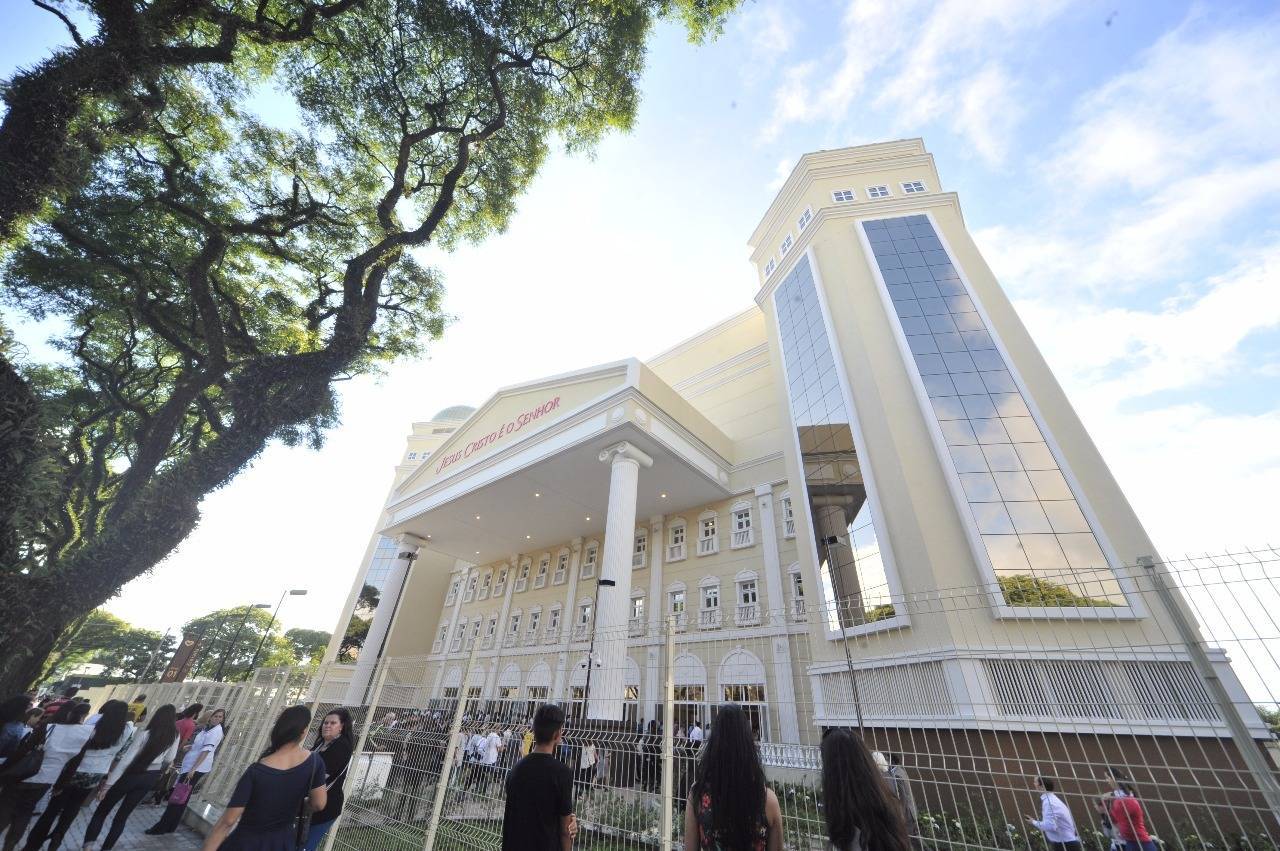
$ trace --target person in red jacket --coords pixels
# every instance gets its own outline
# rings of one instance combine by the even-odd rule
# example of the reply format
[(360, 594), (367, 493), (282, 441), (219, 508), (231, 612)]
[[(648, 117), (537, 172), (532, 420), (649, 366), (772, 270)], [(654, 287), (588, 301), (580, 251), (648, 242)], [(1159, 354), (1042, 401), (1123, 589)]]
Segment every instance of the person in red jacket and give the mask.
[(1145, 814), (1136, 794), (1133, 784), (1121, 771), (1110, 769), (1112, 792), (1103, 798), (1108, 807), (1111, 822), (1119, 836), (1123, 840), (1126, 851), (1157, 851), (1156, 843), (1152, 840), (1145, 823)]

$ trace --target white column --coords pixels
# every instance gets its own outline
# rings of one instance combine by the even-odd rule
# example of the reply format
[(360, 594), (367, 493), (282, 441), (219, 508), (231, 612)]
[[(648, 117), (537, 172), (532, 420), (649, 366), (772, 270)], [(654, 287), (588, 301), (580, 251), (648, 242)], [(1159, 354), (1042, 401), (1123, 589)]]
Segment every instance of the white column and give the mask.
[(594, 628), (594, 657), (587, 717), (591, 719), (618, 721), (622, 720), (626, 657), (628, 650), (628, 622), (639, 469), (653, 465), (652, 458), (628, 442), (621, 442), (599, 453), (599, 460), (611, 464), (609, 499), (601, 564), (600, 584)]
[(564, 606), (561, 612), (560, 637), (559, 642), (561, 649), (558, 655), (557, 667), (551, 694), (552, 702), (568, 699), (568, 681), (569, 647), (572, 640), (572, 632), (576, 610), (576, 594), (579, 581), (579, 574), (583, 541), (580, 537), (571, 540), (571, 555)]
[[(660, 515), (650, 517), (649, 541), (650, 579), (648, 596), (646, 600), (647, 636), (651, 641), (661, 635), (663, 587), (663, 562), (665, 555), (664, 518)], [(661, 683), (657, 668), (658, 658), (656, 646), (651, 646), (646, 656), (647, 665), (644, 674), (644, 689), (641, 716), (648, 718), (661, 697)]]
[(380, 594), (380, 600), (356, 663), (348, 690), (345, 703), (351, 706), (362, 705), (370, 679), (375, 669), (408, 581), (412, 565), (425, 541), (414, 535), (405, 533), (397, 537), (397, 555), (389, 571)]
[[(491, 672), (483, 693), (485, 697), (495, 697), (496, 681), (499, 664), (503, 649), (514, 586), (520, 559), (519, 554), (513, 554), (509, 559), (507, 580), (504, 591), (504, 598), (499, 616), (495, 638), (494, 653), (494, 661)], [(480, 640), (483, 641), (483, 626)]]
[(762, 605), (763, 623), (775, 636), (771, 642), (773, 677), (772, 693), (767, 696), (778, 712), (781, 740), (788, 743), (800, 743), (799, 727), (790, 651), (786, 634), (787, 623), (786, 606), (777, 532), (777, 520), (775, 516), (772, 484), (756, 486), (755, 492), (759, 511), (760, 538), (764, 562), (764, 573), (766, 597)]

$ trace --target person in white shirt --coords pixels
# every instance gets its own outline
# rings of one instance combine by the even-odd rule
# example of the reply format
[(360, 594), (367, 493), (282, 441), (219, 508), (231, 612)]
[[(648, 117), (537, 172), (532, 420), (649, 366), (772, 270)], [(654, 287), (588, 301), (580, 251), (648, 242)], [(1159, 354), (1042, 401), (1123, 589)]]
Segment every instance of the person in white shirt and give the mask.
[(146, 728), (136, 733), (99, 790), (97, 796), (98, 804), (87, 828), (84, 839), (84, 848), (90, 851), (96, 849), (95, 843), (108, 815), (119, 804), (106, 839), (102, 846), (102, 851), (112, 849), (120, 837), (133, 810), (156, 785), (164, 768), (173, 762), (177, 755), (180, 738), (176, 726), (177, 714), (173, 704), (165, 704), (154, 712)]
[(689, 730), (688, 737), (694, 749), (700, 748), (703, 741), (704, 735), (703, 731), (696, 720)]
[(37, 805), (58, 779), (65, 765), (78, 755), (94, 733), (94, 728), (81, 724), (88, 711), (88, 706), (67, 701), (57, 710), (48, 724), (34, 735), (40, 737), (29, 743), (33, 746), (43, 743), (44, 754), (39, 771), (24, 780), (7, 784), (0, 795), (0, 831), (6, 830), (6, 847), (12, 849), (25, 831)]
[(1037, 787), (1041, 792), (1041, 818), (1027, 817), (1028, 822), (1043, 833), (1045, 840), (1051, 851), (1081, 851), (1081, 843), (1074, 820), (1069, 808), (1054, 792), (1056, 784), (1051, 778), (1039, 777), (1037, 781)]
[[(210, 713), (208, 723), (194, 736), (192, 745), (185, 755), (179, 769), (178, 782), (190, 784), (192, 792), (212, 769), (217, 750), (224, 737), (227, 724), (225, 710), (217, 709)], [(148, 835), (161, 835), (171, 833), (177, 829), (186, 806), (185, 802), (181, 804), (169, 803), (157, 824), (144, 831)]]

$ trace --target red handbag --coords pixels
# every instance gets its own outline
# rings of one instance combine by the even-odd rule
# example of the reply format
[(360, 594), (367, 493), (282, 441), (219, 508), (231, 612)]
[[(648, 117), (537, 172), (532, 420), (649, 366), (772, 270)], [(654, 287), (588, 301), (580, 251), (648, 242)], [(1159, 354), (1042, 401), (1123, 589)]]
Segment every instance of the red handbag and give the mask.
[(178, 805), (187, 805), (193, 788), (191, 783), (187, 782), (179, 782), (175, 784), (167, 803)]

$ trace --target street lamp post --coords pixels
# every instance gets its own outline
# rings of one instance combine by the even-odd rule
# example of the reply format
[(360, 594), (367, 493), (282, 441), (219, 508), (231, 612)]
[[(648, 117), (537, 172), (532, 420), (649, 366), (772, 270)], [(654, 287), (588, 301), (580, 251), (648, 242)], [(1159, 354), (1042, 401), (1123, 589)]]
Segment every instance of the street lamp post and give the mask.
[(246, 606), (244, 615), (235, 632), (229, 644), (224, 650), (214, 677), (214, 681), (221, 682), (226, 661), (229, 654), (236, 645), (239, 637), (250, 616), (253, 609), (270, 609), (270, 604), (251, 604)]
[(271, 629), (274, 625), (277, 616), (286, 596), (304, 596), (309, 592), (304, 589), (292, 589), (283, 593), (274, 611), (270, 621), (256, 649), (249, 666), (250, 672), (255, 668), (256, 663)]
[(166, 641), (172, 632), (172, 627), (166, 629), (166, 630), (153, 651), (146, 666), (136, 680), (136, 682), (142, 682), (150, 672), (158, 657)]

